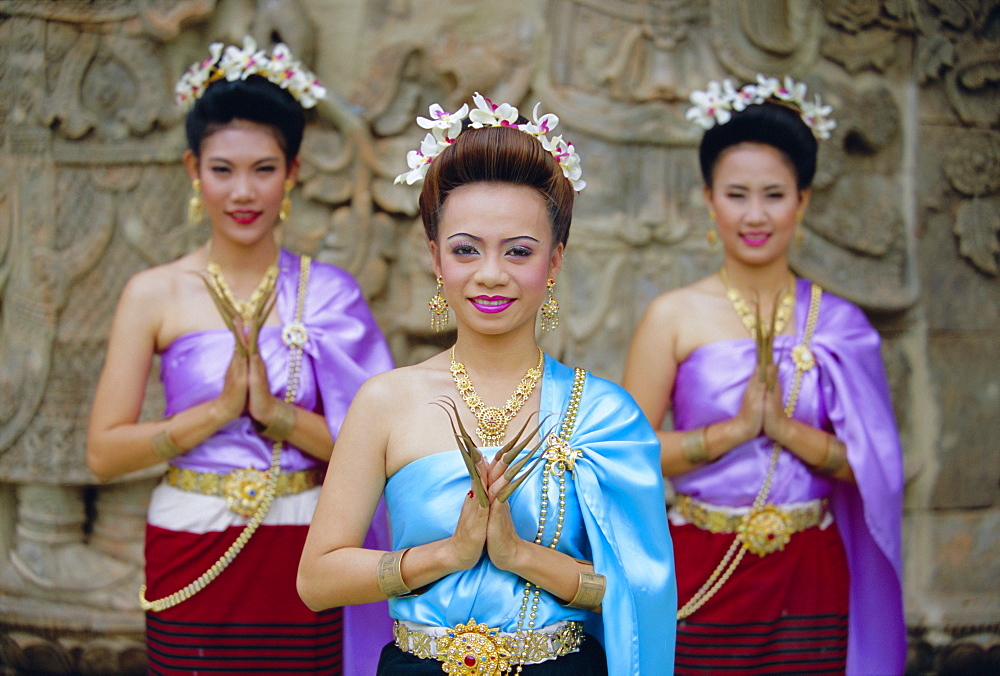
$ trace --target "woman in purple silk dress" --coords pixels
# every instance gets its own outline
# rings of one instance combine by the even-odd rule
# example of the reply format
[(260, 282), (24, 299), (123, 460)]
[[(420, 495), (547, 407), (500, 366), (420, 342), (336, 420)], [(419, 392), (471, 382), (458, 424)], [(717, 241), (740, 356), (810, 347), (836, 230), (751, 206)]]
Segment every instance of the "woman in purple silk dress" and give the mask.
[(877, 335), (859, 309), (791, 272), (787, 255), (809, 201), (819, 139), (830, 136), (829, 108), (805, 99), (805, 86), (762, 77), (738, 91), (727, 82), (693, 94), (689, 117), (706, 129), (699, 150), (704, 196), (724, 251), (723, 268), (705, 278), (656, 298), (647, 309), (630, 347), (624, 383), (656, 428), (671, 410), (673, 429), (660, 431), (662, 470), (677, 493), (669, 512), (675, 549), (679, 600), (676, 673), (818, 673), (899, 674), (904, 669), (905, 637), (902, 610), (900, 541), (902, 482), (901, 454)]
[[(93, 405), (88, 440), (88, 466), (103, 481), (168, 460), (168, 471), (150, 498), (146, 538), (146, 584), (138, 593), (147, 617), (147, 655), (150, 674), (255, 672), (272, 673), (369, 674), (391, 629), (385, 607), (362, 610), (358, 626), (339, 608), (316, 614), (303, 605), (294, 587), (297, 563), (340, 424), (357, 389), (370, 376), (392, 367), (387, 346), (354, 279), (345, 271), (278, 248), (275, 225), (288, 218), (307, 109), (325, 92), (281, 44), (269, 55), (246, 40), (243, 49), (212, 45), (210, 58), (192, 68), (177, 85), (177, 102), (191, 106), (185, 123), (189, 147), (183, 158), (194, 192), (188, 209), (191, 222), (208, 221), (208, 243), (177, 260), (140, 272), (127, 283), (116, 310), (105, 363)], [(159, 354), (167, 404), (164, 419), (138, 422), (153, 357)]]

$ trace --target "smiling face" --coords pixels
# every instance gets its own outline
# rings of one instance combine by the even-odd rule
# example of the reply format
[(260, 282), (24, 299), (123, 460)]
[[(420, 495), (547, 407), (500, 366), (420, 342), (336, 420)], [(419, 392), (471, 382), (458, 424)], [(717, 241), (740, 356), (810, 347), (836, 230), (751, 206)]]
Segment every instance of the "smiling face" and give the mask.
[(779, 150), (769, 145), (753, 143), (742, 143), (724, 150), (714, 168), (711, 186), (705, 188), (704, 195), (710, 209), (715, 215), (719, 235), (725, 249), (726, 257), (751, 266), (761, 266), (776, 262), (787, 265), (787, 253), (797, 224), (808, 205), (809, 190), (798, 191), (794, 171), (789, 161)]
[(430, 242), (435, 273), (442, 277), (445, 296), (455, 313), (460, 332), (464, 327), (483, 334), (496, 335), (522, 331), (534, 333), (536, 314), (546, 296), (547, 279), (556, 277), (561, 266), (563, 244), (553, 247), (552, 228), (543, 198), (533, 188), (495, 183), (471, 183), (453, 190), (446, 199), (441, 212), (437, 239)]
[(298, 160), (288, 163), (272, 129), (260, 124), (238, 120), (207, 136), (202, 140), (200, 157), (187, 151), (184, 161), (190, 177), (200, 179), (205, 210), (214, 233), (248, 246), (271, 234), (277, 221), (286, 179), (294, 182), (298, 169)]

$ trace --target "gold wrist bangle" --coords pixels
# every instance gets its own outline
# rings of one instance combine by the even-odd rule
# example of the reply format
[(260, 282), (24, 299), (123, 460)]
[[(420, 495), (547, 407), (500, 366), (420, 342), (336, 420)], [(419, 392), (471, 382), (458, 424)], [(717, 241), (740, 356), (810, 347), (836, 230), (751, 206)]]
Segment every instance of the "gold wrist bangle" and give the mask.
[(707, 426), (703, 426), (689, 431), (682, 436), (681, 443), (681, 447), (683, 456), (686, 461), (693, 465), (701, 464), (709, 460), (709, 456), (707, 446)]
[(816, 467), (817, 473), (829, 476), (836, 474), (843, 466), (846, 462), (846, 448), (844, 453), (840, 453), (840, 449), (844, 445), (833, 435), (828, 435), (826, 447), (826, 452), (822, 463)]
[(166, 430), (162, 430), (151, 437), (151, 443), (153, 451), (162, 459), (167, 461), (182, 454), (184, 451), (177, 446)]
[(590, 572), (580, 572), (578, 588), (572, 600), (568, 602), (566, 606), (595, 612), (599, 611), (602, 603), (606, 587), (606, 576)]
[(289, 437), (294, 427), (296, 411), (294, 405), (282, 401), (277, 404), (274, 413), (270, 422), (260, 433), (274, 441), (284, 441)]
[(410, 594), (410, 590), (403, 581), (401, 571), (401, 561), (403, 556), (410, 548), (383, 553), (380, 559), (377, 570), (377, 580), (380, 590), (389, 598)]

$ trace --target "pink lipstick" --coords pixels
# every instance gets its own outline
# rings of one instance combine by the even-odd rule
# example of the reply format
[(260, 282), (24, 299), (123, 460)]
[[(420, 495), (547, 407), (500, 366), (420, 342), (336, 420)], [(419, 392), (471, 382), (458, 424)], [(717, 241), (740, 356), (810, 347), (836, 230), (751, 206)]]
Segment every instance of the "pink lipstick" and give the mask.
[(509, 307), (514, 303), (514, 299), (501, 296), (478, 296), (469, 300), (477, 310), (486, 313), (498, 313), (503, 311)]
[(744, 233), (740, 235), (741, 239), (749, 246), (756, 247), (766, 244), (770, 237), (770, 233), (756, 232)]
[(230, 216), (233, 220), (242, 225), (248, 225), (254, 222), (259, 216), (261, 212), (253, 211), (234, 211), (229, 213)]

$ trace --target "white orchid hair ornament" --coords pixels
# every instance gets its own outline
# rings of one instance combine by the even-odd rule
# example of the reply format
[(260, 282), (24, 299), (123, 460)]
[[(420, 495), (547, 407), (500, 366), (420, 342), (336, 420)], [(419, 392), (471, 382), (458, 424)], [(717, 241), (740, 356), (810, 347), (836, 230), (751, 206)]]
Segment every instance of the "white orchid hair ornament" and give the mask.
[(728, 123), (734, 111), (739, 113), (749, 106), (770, 101), (789, 107), (798, 112), (804, 122), (818, 139), (828, 139), (837, 123), (829, 117), (833, 110), (831, 105), (823, 105), (818, 94), (812, 101), (806, 99), (806, 85), (786, 76), (783, 81), (758, 74), (756, 83), (747, 84), (737, 91), (730, 79), (709, 82), (706, 90), (692, 92), (689, 99), (694, 106), (687, 111), (686, 117), (706, 130)]
[(542, 145), (557, 161), (564, 175), (576, 191), (584, 190), (586, 183), (581, 177), (582, 173), (580, 158), (572, 143), (567, 142), (561, 135), (550, 136), (558, 124), (559, 118), (552, 112), (539, 117), (540, 103), (536, 103), (530, 122), (518, 124), (520, 114), (517, 108), (507, 103), (495, 104), (489, 99), (476, 92), (472, 98), (476, 107), (470, 110), (468, 104), (463, 104), (457, 111), (448, 113), (437, 102), (429, 107), (429, 117), (417, 117), (418, 126), (429, 130), (418, 149), (407, 152), (407, 162), (410, 169), (396, 177), (395, 182), (411, 185), (423, 179), (433, 160), (458, 137), (462, 130), (464, 119), (468, 118), (470, 127), (475, 128), (504, 126), (512, 127), (537, 138)]
[(224, 78), (229, 81), (244, 80), (253, 75), (262, 76), (274, 84), (290, 92), (304, 109), (313, 108), (319, 100), (326, 98), (327, 91), (313, 73), (303, 67), (284, 43), (275, 44), (269, 56), (264, 50), (258, 50), (255, 42), (251, 37), (245, 36), (242, 48), (217, 42), (209, 46), (209, 56), (204, 60), (191, 66), (175, 85), (175, 104), (186, 110), (193, 106), (195, 101), (202, 96), (210, 83)]

